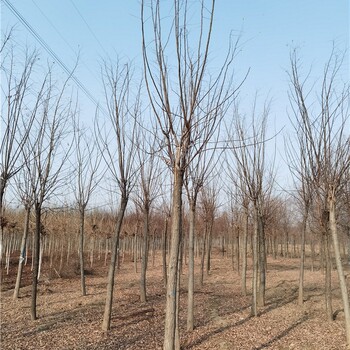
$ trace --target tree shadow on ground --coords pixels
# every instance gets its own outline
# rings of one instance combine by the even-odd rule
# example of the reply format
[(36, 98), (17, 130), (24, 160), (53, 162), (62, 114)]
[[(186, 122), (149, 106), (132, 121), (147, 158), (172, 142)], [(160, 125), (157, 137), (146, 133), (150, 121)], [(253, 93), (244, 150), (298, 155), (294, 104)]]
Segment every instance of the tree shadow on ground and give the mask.
[(280, 272), (291, 271), (295, 271), (300, 269), (299, 265), (296, 265), (292, 264), (288, 265), (281, 263), (279, 263), (274, 261), (272, 262), (268, 262), (268, 269), (266, 269), (270, 272), (274, 272), (275, 271)]
[(297, 296), (294, 290), (294, 292), (291, 293), (291, 295), (287, 296), (286, 295), (273, 298), (272, 299), (272, 300), (266, 303), (265, 304), (265, 309), (259, 312), (258, 315), (259, 316), (263, 315), (278, 308), (282, 307), (297, 300)]
[[(245, 318), (237, 322), (228, 324), (220, 327), (208, 332), (196, 340), (191, 343), (184, 345), (183, 349), (190, 349), (194, 347), (199, 345), (208, 340), (212, 337), (229, 329), (240, 326), (250, 320), (255, 316), (250, 315)], [(266, 304), (264, 308), (258, 313), (258, 317), (263, 315), (278, 308), (282, 307), (296, 300), (298, 296), (294, 295), (296, 291), (292, 291), (292, 295), (287, 298), (284, 294)], [(270, 343), (282, 338), (285, 335), (289, 333), (292, 329), (299, 325), (307, 319), (307, 316), (306, 315), (279, 335), (270, 341)], [(228, 313), (224, 316), (228, 316), (234, 314), (235, 312), (242, 311), (242, 308), (236, 310), (232, 313)], [(250, 305), (243, 308), (245, 309), (251, 307)], [(258, 349), (264, 349), (263, 348), (256, 348)], [(267, 347), (267, 345), (263, 347)]]
[(111, 330), (118, 328), (124, 327), (124, 328), (129, 326), (138, 324), (140, 322), (149, 320), (153, 318), (155, 310), (154, 309), (154, 308), (149, 307), (151, 308), (145, 308), (140, 310), (136, 310), (132, 312), (130, 312), (124, 315), (117, 315), (112, 317), (112, 323)]
[(287, 335), (294, 329), (300, 325), (308, 319), (308, 318), (305, 314), (303, 317), (280, 333), (271, 339), (267, 342), (262, 344), (254, 349), (255, 350), (261, 350), (267, 348), (277, 341), (281, 339)]
[(142, 349), (144, 345), (143, 342), (143, 335), (141, 334), (136, 334), (130, 337), (121, 339), (116, 337), (109, 337), (103, 340), (97, 342), (93, 344), (85, 345), (77, 349), (91, 350), (112, 349), (116, 349), (120, 350), (129, 349), (129, 348), (134, 346), (139, 343), (139, 348)]
[(190, 349), (201, 344), (206, 341), (210, 339), (211, 337), (223, 332), (229, 329), (240, 326), (248, 321), (253, 317), (249, 316), (237, 322), (223, 326), (208, 332), (206, 334), (192, 342), (183, 346), (183, 349)]

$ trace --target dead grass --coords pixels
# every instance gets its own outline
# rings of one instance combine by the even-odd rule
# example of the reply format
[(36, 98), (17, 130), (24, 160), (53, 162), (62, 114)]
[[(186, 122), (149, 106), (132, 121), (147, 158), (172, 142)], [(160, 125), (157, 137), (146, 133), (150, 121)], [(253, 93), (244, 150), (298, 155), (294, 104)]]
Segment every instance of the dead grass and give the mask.
[[(139, 300), (138, 282), (139, 274), (135, 274), (132, 262), (124, 262), (116, 276), (116, 287), (111, 331), (107, 334), (101, 331), (106, 282), (106, 269), (101, 262), (97, 261), (87, 278), (87, 288), (88, 294), (85, 298), (80, 295), (80, 283), (78, 275), (61, 278), (48, 273), (49, 269), (43, 269), (43, 278), (39, 287), (38, 310), (39, 319), (34, 322), (30, 321), (30, 265), (25, 266), (24, 283), (28, 286), (22, 287), (19, 300), (12, 301), (16, 265), (11, 266), (9, 277), (3, 273), (1, 303), (1, 349), (162, 349), (165, 295), (161, 275), (162, 271), (160, 257), (156, 257), (154, 268), (150, 265), (148, 273), (148, 302), (143, 304)], [(269, 260), (267, 280), (266, 305), (260, 309), (260, 316), (255, 318), (250, 316), (250, 295), (243, 297), (240, 292), (240, 280), (237, 272), (232, 271), (230, 259), (214, 256), (211, 275), (205, 277), (205, 283), (202, 288), (196, 282), (195, 303), (195, 331), (186, 333), (186, 266), (182, 276), (180, 319), (182, 349), (328, 349), (345, 349), (345, 339), (344, 322), (336, 271), (333, 272), (333, 305), (336, 318), (334, 322), (327, 322), (324, 314), (323, 275), (320, 271), (305, 271), (305, 302), (303, 307), (297, 306), (298, 259)]]

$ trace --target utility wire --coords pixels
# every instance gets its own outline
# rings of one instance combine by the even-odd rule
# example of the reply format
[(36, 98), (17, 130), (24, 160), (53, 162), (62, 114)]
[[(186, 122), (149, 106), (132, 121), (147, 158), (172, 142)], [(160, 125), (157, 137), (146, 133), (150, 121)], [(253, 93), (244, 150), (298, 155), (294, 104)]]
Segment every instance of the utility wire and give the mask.
[[(40, 7), (36, 2), (35, 0), (32, 0), (33, 3), (37, 8), (42, 15), (47, 21), (55, 31), (66, 44), (77, 57), (77, 52), (61, 33), (59, 30), (46, 15)], [(98, 79), (95, 73), (83, 62), (82, 63), (89, 72), (97, 79)]]
[(87, 27), (90, 33), (94, 38), (104, 53), (108, 56), (108, 54), (104, 47), (86, 20), (78, 8), (75, 4), (73, 0), (70, 0), (71, 3), (74, 8), (80, 17)]
[(98, 102), (90, 92), (84, 85), (72, 72), (56, 54), (49, 46), (44, 40), (26, 20), (16, 8), (7, 0), (1, 0), (8, 8), (18, 19), (32, 35), (45, 50), (61, 67), (72, 79), (76, 84), (84, 93), (90, 100), (90, 101), (94, 103), (98, 109), (102, 111), (105, 114), (107, 114), (106, 110), (100, 106)]
[(77, 54), (77, 53), (75, 49), (72, 46), (65, 38), (57, 28), (52, 22), (46, 15), (36, 2), (35, 0), (32, 0), (32, 2), (36, 7), (42, 15), (47, 21), (55, 31), (66, 44), (71, 50), (76, 56)]

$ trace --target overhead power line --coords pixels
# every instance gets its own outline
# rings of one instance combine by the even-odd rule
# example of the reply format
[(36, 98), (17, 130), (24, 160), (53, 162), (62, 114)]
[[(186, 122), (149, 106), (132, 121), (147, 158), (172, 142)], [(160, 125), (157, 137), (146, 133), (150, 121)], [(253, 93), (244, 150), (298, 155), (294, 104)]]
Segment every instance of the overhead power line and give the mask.
[(84, 85), (73, 73), (58, 56), (50, 47), (45, 41), (26, 20), (16, 8), (7, 0), (1, 0), (14, 15), (23, 25), (30, 33), (35, 39), (44, 49), (60, 66), (64, 70), (69, 77), (70, 75), (72, 79), (76, 84), (82, 91), (90, 100), (100, 110), (106, 115), (106, 112), (99, 104), (92, 94)]
[(47, 16), (36, 2), (35, 0), (32, 0), (33, 3), (38, 10), (41, 14), (55, 31), (65, 43), (71, 50), (76, 56), (77, 53), (76, 51), (72, 46), (61, 33), (58, 29), (52, 22), (48, 16)]
[[(76, 56), (78, 56), (77, 52), (72, 46), (66, 39), (62, 33), (60, 31), (54, 24), (50, 19), (44, 12), (36, 2), (35, 0), (32, 0), (33, 3), (38, 10), (41, 14), (47, 21), (50, 25), (65, 43)], [(93, 76), (97, 79), (98, 79), (96, 75), (83, 61), (82, 63), (83, 65), (91, 74)]]
[(88, 29), (90, 33), (94, 38), (104, 53), (108, 56), (108, 54), (104, 47), (94, 32), (91, 27), (78, 8), (75, 4), (73, 0), (70, 0), (71, 3), (77, 13), (85, 24)]

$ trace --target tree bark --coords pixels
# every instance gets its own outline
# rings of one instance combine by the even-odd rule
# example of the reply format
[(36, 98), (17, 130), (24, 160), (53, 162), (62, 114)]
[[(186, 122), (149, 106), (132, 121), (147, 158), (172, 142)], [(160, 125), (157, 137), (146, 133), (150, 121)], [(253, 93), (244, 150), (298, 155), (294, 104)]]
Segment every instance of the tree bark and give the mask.
[(257, 304), (257, 298), (258, 276), (258, 251), (259, 253), (258, 246), (258, 211), (255, 207), (254, 210), (254, 228), (252, 240), (253, 252), (253, 267), (252, 288), (252, 306), (251, 313), (254, 317), (258, 315)]
[(187, 327), (187, 331), (192, 331), (194, 328), (194, 234), (195, 230), (196, 210), (196, 204), (192, 202), (190, 203), (189, 224), (189, 229), (188, 252), (188, 298)]
[(265, 306), (265, 300), (266, 278), (266, 255), (265, 238), (264, 219), (260, 213), (258, 216), (258, 272), (259, 270), (258, 279), (258, 306)]
[(36, 223), (34, 235), (33, 258), (32, 286), (31, 310), (31, 319), (36, 321), (37, 317), (37, 293), (38, 277), (39, 269), (40, 247), (41, 225), (41, 208), (40, 204), (36, 203), (35, 206), (35, 219)]
[(86, 296), (86, 285), (85, 281), (84, 260), (84, 234), (85, 228), (84, 230), (85, 224), (85, 208), (80, 208), (80, 243), (79, 258), (80, 268), (81, 282), (81, 286), (82, 296)]
[(347, 264), (350, 265), (350, 227), (348, 227), (347, 236), (346, 240), (347, 238)]
[(332, 297), (331, 280), (331, 258), (330, 251), (329, 232), (327, 227), (325, 230), (324, 241), (325, 267), (326, 271), (325, 276), (325, 298), (326, 314), (327, 318), (329, 321), (333, 321)]
[(315, 245), (313, 237), (312, 237), (310, 242), (311, 250), (311, 269), (312, 273), (314, 271), (315, 257)]
[(145, 208), (144, 211), (143, 233), (143, 237), (142, 258), (141, 266), (140, 287), (140, 301), (143, 303), (147, 301), (146, 288), (146, 276), (148, 259), (149, 237), (149, 208)]
[(6, 181), (4, 178), (5, 175), (1, 173), (0, 176), (0, 269), (2, 270), (3, 253), (4, 239), (4, 229), (5, 225), (4, 210), (4, 197)]
[(332, 237), (335, 258), (337, 269), (340, 286), (344, 311), (347, 346), (350, 350), (350, 314), (349, 297), (345, 278), (341, 259), (339, 245), (337, 230), (336, 218), (335, 209), (335, 202), (334, 198), (331, 194), (328, 199), (328, 204), (330, 212), (329, 213), (329, 221), (330, 229)]
[(239, 241), (239, 228), (237, 227), (233, 232), (234, 248), (235, 263), (234, 265), (235, 269), (239, 274), (240, 270), (240, 266)]
[(165, 220), (165, 225), (162, 237), (162, 263), (163, 279), (164, 285), (166, 288), (167, 284), (167, 262), (166, 258), (167, 252), (167, 239), (168, 221), (168, 215)]
[[(180, 294), (181, 274), (181, 259), (179, 259), (178, 262), (178, 269), (177, 280), (176, 301), (176, 305), (175, 324), (175, 350), (180, 350), (180, 338), (179, 319), (179, 306)], [(183, 247), (180, 242), (180, 251), (179, 255), (181, 255), (181, 251), (183, 250)], [(182, 240), (183, 234), (182, 236), (181, 234), (181, 242)]]
[(107, 331), (110, 329), (111, 317), (113, 298), (114, 287), (115, 279), (115, 271), (117, 258), (118, 254), (119, 238), (123, 220), (128, 200), (125, 196), (121, 200), (117, 218), (115, 232), (112, 241), (111, 253), (111, 257), (108, 274), (107, 285), (107, 291), (105, 307), (103, 321), (102, 326), (102, 330)]
[(303, 305), (304, 299), (304, 280), (305, 260), (305, 239), (306, 235), (308, 211), (306, 210), (305, 214), (304, 212), (303, 220), (301, 236), (301, 245), (300, 260), (299, 281), (298, 299), (298, 303), (300, 306)]
[(182, 169), (175, 166), (174, 169), (174, 183), (172, 201), (172, 220), (171, 241), (169, 255), (168, 274), (168, 278), (166, 298), (165, 321), (164, 342), (163, 344), (164, 350), (174, 350), (175, 348), (176, 309), (177, 293), (177, 280), (179, 264), (178, 265), (181, 237), (182, 196), (183, 180), (183, 176), (184, 174)]
[(25, 222), (25, 224), (21, 242), (20, 250), (20, 254), (18, 268), (15, 287), (14, 292), (13, 299), (17, 299), (19, 297), (19, 293), (24, 261), (25, 261), (26, 249), (26, 245), (29, 228), (30, 211), (30, 207), (26, 207)]
[(207, 249), (206, 258), (206, 272), (208, 276), (210, 274), (211, 266), (211, 257), (212, 239), (212, 234), (214, 219), (212, 216), (209, 220), (209, 226), (207, 234), (207, 238), (206, 251)]
[(242, 248), (242, 266), (241, 279), (242, 293), (245, 297), (247, 294), (246, 280), (247, 270), (247, 247), (248, 227), (248, 210), (244, 208), (243, 227)]
[(205, 229), (202, 246), (201, 259), (201, 263), (200, 280), (200, 285), (203, 286), (204, 280), (204, 271), (205, 259), (207, 239), (208, 231), (207, 224), (205, 221)]

